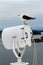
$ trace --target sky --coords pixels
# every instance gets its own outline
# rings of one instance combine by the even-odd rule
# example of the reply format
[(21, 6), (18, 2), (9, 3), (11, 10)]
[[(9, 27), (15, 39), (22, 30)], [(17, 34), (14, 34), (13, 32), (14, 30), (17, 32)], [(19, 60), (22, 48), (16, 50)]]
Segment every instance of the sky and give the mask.
[[(41, 15), (43, 14), (43, 0), (0, 0), (0, 29), (3, 26), (4, 27), (4, 25), (3, 25), (4, 22), (3, 22), (5, 20), (7, 21), (7, 20), (13, 19), (14, 18), (15, 21), (15, 17), (17, 17), (18, 14), (26, 14), (26, 15), (33, 16), (33, 17), (36, 17), (36, 16)], [(7, 23), (6, 24), (7, 24)], [(12, 23), (13, 24), (13, 23)], [(7, 25), (6, 26), (7, 26)]]
[(41, 0), (34, 0), (36, 1), (32, 0), (0, 0), (0, 18), (2, 18), (6, 17), (7, 18), (16, 16), (16, 15), (21, 13), (30, 15), (43, 14), (43, 1)]

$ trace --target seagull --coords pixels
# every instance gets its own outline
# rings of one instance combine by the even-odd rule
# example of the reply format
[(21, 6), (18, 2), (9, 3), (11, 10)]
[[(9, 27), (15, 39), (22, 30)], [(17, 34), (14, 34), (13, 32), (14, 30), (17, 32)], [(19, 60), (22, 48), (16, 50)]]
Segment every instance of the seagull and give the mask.
[(21, 14), (16, 15), (18, 16), (25, 22), (29, 20), (34, 20), (35, 18), (25, 15)]

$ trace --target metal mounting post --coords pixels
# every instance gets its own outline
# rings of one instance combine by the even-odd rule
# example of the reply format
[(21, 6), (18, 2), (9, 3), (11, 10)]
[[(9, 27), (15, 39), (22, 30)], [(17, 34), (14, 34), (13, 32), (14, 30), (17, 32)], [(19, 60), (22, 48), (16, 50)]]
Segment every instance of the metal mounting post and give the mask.
[(33, 65), (37, 65), (37, 45), (34, 40), (34, 49), (33, 60)]

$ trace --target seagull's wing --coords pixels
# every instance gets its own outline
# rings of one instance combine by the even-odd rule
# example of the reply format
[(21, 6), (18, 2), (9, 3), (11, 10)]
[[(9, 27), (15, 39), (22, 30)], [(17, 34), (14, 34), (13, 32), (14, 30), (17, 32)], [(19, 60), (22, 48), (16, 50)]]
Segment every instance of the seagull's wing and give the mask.
[(22, 18), (27, 20), (36, 19), (29, 16), (23, 15), (23, 17)]

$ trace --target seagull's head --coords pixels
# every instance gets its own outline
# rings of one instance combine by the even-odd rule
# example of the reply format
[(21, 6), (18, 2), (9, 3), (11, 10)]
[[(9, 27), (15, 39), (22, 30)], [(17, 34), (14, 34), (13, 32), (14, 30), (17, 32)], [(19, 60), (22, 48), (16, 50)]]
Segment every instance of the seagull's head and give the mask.
[(17, 16), (21, 18), (22, 21), (26, 21), (26, 19), (23, 19), (23, 15), (25, 14), (18, 14)]
[(23, 14), (18, 14), (17, 16), (21, 18), (22, 19)]
[(22, 18), (23, 14), (18, 14), (17, 16), (21, 18)]
[(19, 17), (23, 14), (19, 14), (16, 16), (20, 16)]

